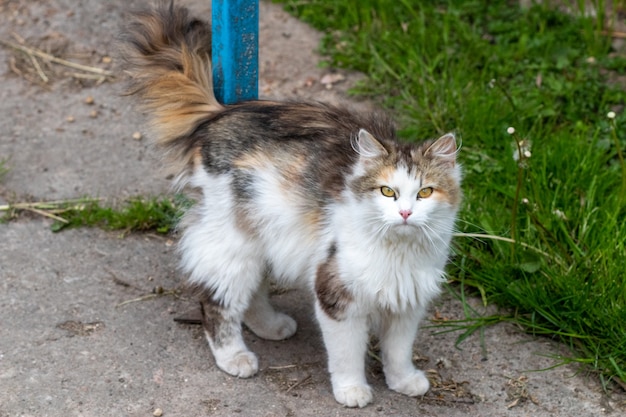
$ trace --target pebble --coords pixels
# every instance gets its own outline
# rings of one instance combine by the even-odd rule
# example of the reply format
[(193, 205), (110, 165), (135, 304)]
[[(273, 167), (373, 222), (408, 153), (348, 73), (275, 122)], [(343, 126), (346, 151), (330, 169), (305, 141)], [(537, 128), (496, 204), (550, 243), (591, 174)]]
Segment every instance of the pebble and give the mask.
[(339, 73), (328, 73), (330, 74), (326, 74), (320, 79), (320, 83), (324, 85), (327, 89), (332, 89), (333, 85), (337, 83), (341, 82), (345, 80), (345, 76)]
[(153, 416), (157, 417), (161, 417), (163, 414), (163, 413), (162, 409), (158, 408), (156, 408), (153, 413)]
[(135, 132), (132, 134), (132, 138), (135, 140), (140, 140), (142, 139), (142, 135), (141, 132)]
[(93, 97), (91, 96), (87, 96), (84, 101), (85, 104), (89, 105), (93, 105), (95, 101)]

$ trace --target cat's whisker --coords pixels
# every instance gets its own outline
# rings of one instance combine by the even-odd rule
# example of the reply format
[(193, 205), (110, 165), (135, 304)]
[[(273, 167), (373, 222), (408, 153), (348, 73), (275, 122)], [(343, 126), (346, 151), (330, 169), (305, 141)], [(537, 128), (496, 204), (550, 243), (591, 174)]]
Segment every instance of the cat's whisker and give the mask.
[(424, 234), (429, 240), (432, 245), (433, 246), (437, 246), (434, 240), (433, 241), (433, 237), (437, 238), (443, 245), (447, 242), (437, 233), (436, 233), (433, 227), (427, 223), (425, 223), (420, 226), (424, 229), (426, 229), (426, 231)]
[(390, 226), (385, 220), (379, 213), (370, 213), (363, 218), (365, 224), (373, 225), (371, 238), (376, 239), (386, 232), (390, 227)]
[(380, 249), (378, 247), (378, 242), (380, 241), (381, 237), (385, 235), (392, 226), (384, 222), (379, 220), (378, 225), (376, 229), (374, 229), (372, 234), (368, 239), (367, 246), (369, 254), (370, 254)]
[[(442, 238), (440, 234), (436, 232), (435, 228), (433, 226), (426, 224), (422, 225), (430, 231), (426, 235), (429, 239), (432, 244), (432, 248), (435, 250), (438, 255), (442, 255), (448, 252), (448, 241)], [(450, 237), (452, 233), (452, 228), (451, 228), (445, 224), (434, 224), (440, 228), (442, 233)], [(434, 244), (433, 237), (437, 238), (440, 242), (440, 245)], [(444, 230), (448, 228), (450, 230)]]

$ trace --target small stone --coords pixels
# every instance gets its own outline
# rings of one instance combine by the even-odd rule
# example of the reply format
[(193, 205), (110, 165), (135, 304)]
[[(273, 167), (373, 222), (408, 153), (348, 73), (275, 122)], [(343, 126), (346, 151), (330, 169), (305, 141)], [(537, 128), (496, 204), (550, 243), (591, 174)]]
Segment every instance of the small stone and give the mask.
[(75, 120), (76, 119), (72, 116), (68, 116), (67, 115), (66, 120), (69, 123), (73, 123)]
[(153, 412), (153, 416), (157, 417), (161, 417), (163, 414), (163, 410), (159, 408), (156, 408)]
[(98, 116), (98, 112), (97, 110), (93, 110), (89, 113), (89, 117), (92, 118), (96, 118)]
[(89, 105), (93, 105), (95, 101), (93, 97), (91, 96), (87, 96), (84, 101), (85, 104)]
[(135, 132), (132, 134), (132, 138), (135, 140), (140, 140), (142, 139), (142, 135), (141, 132)]
[(102, 63), (103, 63), (107, 64), (112, 62), (112, 58), (109, 56), (106, 56), (102, 57)]
[(310, 76), (306, 78), (303, 84), (303, 86), (309, 88), (313, 86), (315, 84), (316, 80), (315, 78)]
[(325, 74), (320, 80), (320, 83), (324, 85), (327, 89), (332, 89), (333, 85), (337, 83), (341, 82), (345, 80), (345, 76), (339, 73), (327, 73), (329, 74)]

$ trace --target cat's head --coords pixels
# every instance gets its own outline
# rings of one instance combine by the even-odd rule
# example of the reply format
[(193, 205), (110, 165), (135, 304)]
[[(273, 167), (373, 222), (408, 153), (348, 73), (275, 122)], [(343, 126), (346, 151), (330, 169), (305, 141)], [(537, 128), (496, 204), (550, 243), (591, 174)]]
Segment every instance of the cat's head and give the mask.
[(415, 145), (403, 144), (378, 139), (362, 128), (352, 142), (353, 149), (358, 153), (359, 158), (350, 188), (363, 210), (363, 221), (371, 223), (372, 227), (381, 233), (390, 233), (410, 236), (422, 232), (436, 238), (437, 234), (450, 234), (461, 199), (461, 169), (456, 160), (457, 149), (455, 136), (449, 133), (436, 140), (431, 140)]

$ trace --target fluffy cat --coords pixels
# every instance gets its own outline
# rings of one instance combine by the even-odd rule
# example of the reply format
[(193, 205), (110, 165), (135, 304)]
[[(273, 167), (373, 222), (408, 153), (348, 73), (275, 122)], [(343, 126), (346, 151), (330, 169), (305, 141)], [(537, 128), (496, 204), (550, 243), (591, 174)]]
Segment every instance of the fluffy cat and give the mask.
[(226, 106), (217, 102), (212, 89), (210, 25), (190, 16), (185, 8), (159, 3), (155, 8), (134, 14), (125, 34), (126, 68), (132, 79), (131, 93), (138, 94), (151, 117), (156, 141), (173, 163), (178, 186), (195, 188), (201, 191), (197, 204), (183, 217), (180, 247), (182, 269), (188, 275), (190, 284), (198, 289), (202, 311), (204, 331), (218, 367), (229, 374), (247, 379), (259, 371), (257, 357), (247, 348), (242, 337), (242, 323), (262, 339), (279, 340), (293, 336), (297, 326), (292, 317), (274, 310), (269, 300), (267, 279), (286, 284), (301, 283), (314, 293), (315, 312), (328, 354), (328, 364), (335, 400), (348, 407), (364, 407), (374, 398), (365, 376), (365, 356), (370, 331), (378, 335), (386, 380), (389, 388), (413, 397), (424, 394), (430, 386), (426, 376), (412, 364), (412, 346), (427, 305), (439, 292), (461, 194), (461, 171), (456, 159), (457, 148), (453, 134), (415, 144), (399, 143), (392, 120), (380, 113), (364, 114), (320, 103), (252, 101)]

